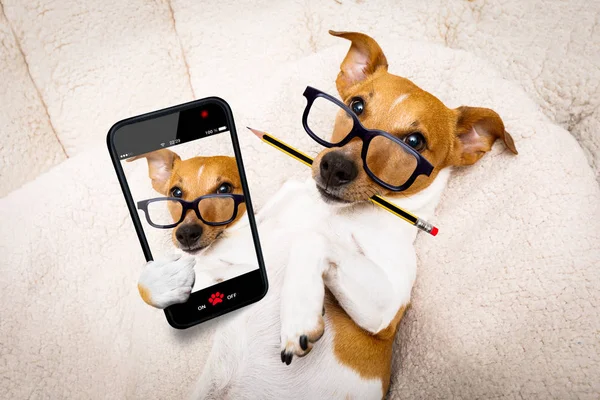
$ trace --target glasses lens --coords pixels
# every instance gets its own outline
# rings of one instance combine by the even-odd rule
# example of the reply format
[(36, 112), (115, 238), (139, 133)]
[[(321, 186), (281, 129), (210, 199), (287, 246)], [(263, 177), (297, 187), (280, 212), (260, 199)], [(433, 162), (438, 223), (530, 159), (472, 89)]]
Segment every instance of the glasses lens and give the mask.
[(400, 186), (406, 183), (417, 167), (417, 158), (400, 144), (382, 135), (373, 138), (369, 145), (366, 159), (367, 168), (379, 179), (389, 185), (396, 186)]
[(200, 214), (205, 221), (209, 223), (221, 223), (228, 222), (233, 216), (235, 209), (235, 202), (233, 198), (225, 196), (223, 197), (215, 197), (205, 198), (200, 201), (198, 206), (199, 208)]
[(335, 103), (322, 97), (317, 97), (314, 101), (308, 113), (307, 122), (309, 128), (316, 136), (325, 141), (332, 144), (336, 144), (342, 141), (350, 132), (353, 126), (353, 121), (346, 111)]
[(182, 205), (178, 201), (168, 200), (161, 200), (148, 203), (147, 210), (149, 220), (156, 225), (170, 225), (178, 221), (182, 214)]

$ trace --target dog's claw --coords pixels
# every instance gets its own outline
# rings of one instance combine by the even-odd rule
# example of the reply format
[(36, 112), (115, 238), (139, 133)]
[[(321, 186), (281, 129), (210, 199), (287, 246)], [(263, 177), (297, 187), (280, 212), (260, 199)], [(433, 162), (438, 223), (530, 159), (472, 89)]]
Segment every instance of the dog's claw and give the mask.
[(281, 361), (287, 365), (290, 365), (292, 361), (293, 357), (293, 355), (292, 353), (288, 353), (284, 350), (282, 351), (281, 352)]
[(316, 324), (314, 323), (307, 324), (306, 328), (295, 332), (288, 328), (287, 331), (292, 332), (286, 334), (286, 329), (282, 329), (281, 338), (280, 336), (281, 350), (286, 354), (285, 358), (287, 363), (288, 353), (291, 363), (291, 357), (296, 356), (300, 358), (304, 357), (311, 352), (316, 342), (321, 338), (324, 333), (324, 321), (322, 316), (317, 313), (317, 319)]
[(308, 346), (308, 337), (305, 335), (301, 335), (299, 339), (299, 343), (302, 350), (307, 350)]
[(284, 350), (282, 350), (281, 353), (281, 361), (287, 365), (290, 365), (293, 357), (293, 355), (292, 353), (288, 353)]

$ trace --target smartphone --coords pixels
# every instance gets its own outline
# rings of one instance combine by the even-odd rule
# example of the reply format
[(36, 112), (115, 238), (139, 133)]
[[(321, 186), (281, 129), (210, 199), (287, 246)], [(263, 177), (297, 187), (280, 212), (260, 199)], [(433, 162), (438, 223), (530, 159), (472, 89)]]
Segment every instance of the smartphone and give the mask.
[(231, 109), (223, 99), (210, 97), (119, 121), (109, 130), (107, 144), (142, 250), (147, 261), (175, 253), (186, 253), (196, 258), (195, 272), (196, 278), (189, 300), (185, 303), (172, 305), (164, 310), (169, 324), (176, 328), (183, 329), (235, 310), (260, 300), (267, 292), (268, 284), (249, 191)]

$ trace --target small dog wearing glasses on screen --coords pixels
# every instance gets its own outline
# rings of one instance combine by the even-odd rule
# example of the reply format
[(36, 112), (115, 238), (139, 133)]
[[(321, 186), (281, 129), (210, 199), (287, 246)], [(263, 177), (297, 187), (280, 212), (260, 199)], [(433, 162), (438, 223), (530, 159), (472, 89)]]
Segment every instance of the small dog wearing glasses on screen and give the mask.
[[(512, 153), (518, 153), (498, 114), (489, 109), (473, 107), (447, 108), (442, 102), (407, 79), (388, 73), (387, 59), (378, 44), (365, 34), (349, 32), (330, 32), (352, 42), (335, 82), (342, 102), (311, 87), (304, 92), (308, 102), (304, 115), (304, 128), (311, 137), (325, 147), (312, 163), (312, 179), (304, 183), (288, 183), (262, 208), (257, 217), (265, 261), (269, 275), (270, 291), (262, 301), (230, 317), (220, 326), (207, 361), (192, 396), (197, 399), (380, 399), (386, 395), (390, 384), (392, 346), (397, 327), (407, 308), (416, 274), (416, 257), (413, 244), (418, 230), (366, 201), (373, 195), (381, 195), (426, 219), (431, 217), (448, 180), (450, 168), (475, 164), (499, 138)], [(320, 106), (338, 109), (327, 122)], [(178, 270), (175, 263), (167, 263), (166, 270)], [(163, 290), (158, 284), (148, 288), (151, 292)], [(255, 255), (249, 250), (246, 256), (249, 261)], [(173, 297), (171, 304), (181, 301)]]
[[(165, 197), (160, 197), (137, 202), (138, 209), (143, 211), (150, 226), (160, 229), (172, 229), (172, 240), (174, 245), (188, 254), (194, 255), (209, 247), (235, 225), (243, 226), (246, 221), (243, 191), (235, 158), (226, 156), (196, 157), (183, 160), (174, 152), (167, 149), (162, 149), (128, 159), (129, 162), (145, 158), (148, 164), (149, 175), (153, 188)], [(202, 269), (202, 274), (197, 275), (202, 279), (195, 279), (194, 267), (196, 258), (174, 255), (152, 262), (153, 268), (145, 268), (138, 284), (139, 292), (146, 303), (159, 308), (164, 308), (177, 299), (179, 303), (186, 301), (192, 290), (210, 286), (215, 281), (226, 280), (252, 270), (256, 267), (222, 257), (197, 267)], [(164, 275), (161, 266), (169, 265), (171, 269), (180, 270), (178, 274)], [(169, 215), (164, 215), (167, 209)]]

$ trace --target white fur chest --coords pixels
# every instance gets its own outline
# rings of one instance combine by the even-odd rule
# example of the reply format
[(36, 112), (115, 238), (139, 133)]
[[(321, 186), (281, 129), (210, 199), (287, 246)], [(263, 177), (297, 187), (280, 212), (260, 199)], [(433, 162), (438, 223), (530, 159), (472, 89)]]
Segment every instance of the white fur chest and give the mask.
[[(258, 216), (261, 242), (276, 253), (286, 253), (289, 249), (288, 245), (305, 236), (319, 236), (325, 240), (329, 260), (334, 262), (337, 257), (365, 256), (384, 269), (398, 289), (408, 290), (407, 296), (409, 296), (416, 271), (416, 262), (414, 256), (413, 244), (417, 229), (404, 221), (369, 203), (348, 206), (325, 203), (318, 193), (312, 179), (302, 183), (288, 181), (273, 200), (277, 204), (267, 204)], [(274, 263), (267, 266), (270, 271), (277, 270), (281, 265)], [(309, 253), (315, 249), (305, 248)]]

